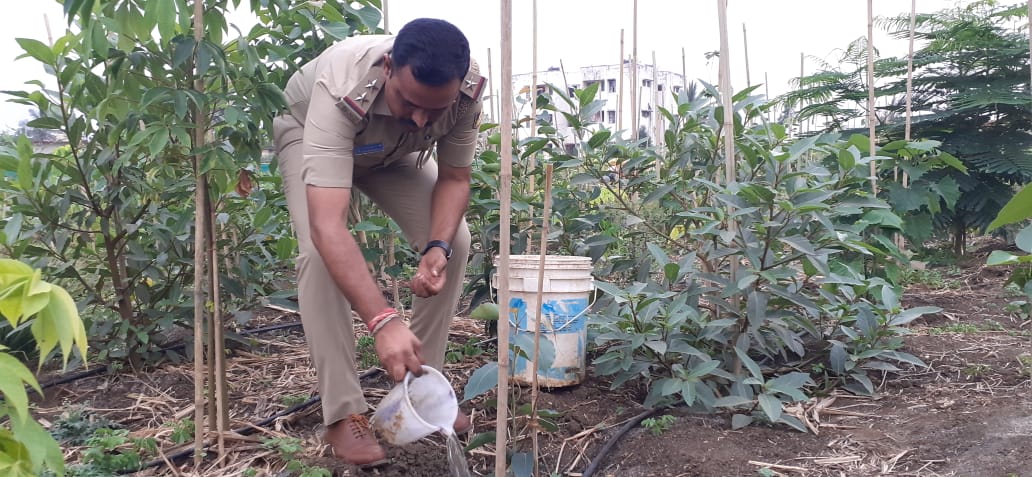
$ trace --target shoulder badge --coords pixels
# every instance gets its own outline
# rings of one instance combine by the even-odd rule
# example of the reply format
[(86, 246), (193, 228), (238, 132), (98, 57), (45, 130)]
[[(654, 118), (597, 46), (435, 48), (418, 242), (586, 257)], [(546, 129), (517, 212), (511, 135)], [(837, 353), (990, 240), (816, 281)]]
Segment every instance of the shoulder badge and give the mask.
[(475, 101), (479, 101), (484, 87), (486, 85), (487, 79), (483, 77), (479, 74), (479, 67), (475, 60), (471, 59), (469, 69), (460, 86), (460, 89), (463, 94)]
[(369, 107), (377, 97), (382, 90), (384, 81), (383, 74), (383, 70), (381, 65), (373, 65), (365, 76), (347, 95), (339, 98), (335, 106), (342, 111), (348, 119), (355, 123), (361, 122), (366, 117)]

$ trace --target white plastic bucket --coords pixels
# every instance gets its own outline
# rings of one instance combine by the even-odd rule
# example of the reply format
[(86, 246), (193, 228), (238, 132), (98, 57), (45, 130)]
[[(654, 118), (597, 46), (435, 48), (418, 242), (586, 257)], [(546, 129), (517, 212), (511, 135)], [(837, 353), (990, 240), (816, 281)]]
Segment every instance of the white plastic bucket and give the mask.
[(455, 420), (458, 413), (458, 403), (451, 385), (445, 376), (435, 369), (424, 364), (422, 376), (416, 377), (410, 372), (406, 373), (404, 380), (398, 384), (382, 399), (372, 419), (372, 424), (388, 442), (397, 445), (403, 445), (414, 442), (435, 432), (452, 433)]
[[(589, 300), (593, 288), (591, 257), (550, 255), (545, 257), (541, 303), (537, 299), (539, 279), (540, 255), (511, 255), (509, 277), (510, 301), (509, 305), (510, 343), (516, 343), (518, 337), (527, 336), (532, 340), (539, 323), (541, 324), (541, 341), (548, 340), (555, 349), (555, 358), (549, 367), (538, 366), (538, 385), (545, 387), (561, 387), (579, 384), (585, 377), (587, 330), (585, 315), (590, 305)], [(527, 358), (515, 354), (510, 351), (514, 382), (531, 385), (534, 375), (533, 366)], [(526, 351), (528, 356), (533, 354), (533, 348)]]

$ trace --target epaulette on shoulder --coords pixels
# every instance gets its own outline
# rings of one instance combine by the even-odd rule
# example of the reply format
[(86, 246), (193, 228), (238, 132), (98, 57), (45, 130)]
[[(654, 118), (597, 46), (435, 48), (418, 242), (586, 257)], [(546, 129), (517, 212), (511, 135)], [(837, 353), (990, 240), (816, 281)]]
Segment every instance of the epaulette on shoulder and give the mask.
[(481, 94), (488, 80), (479, 74), (479, 66), (471, 57), (470, 66), (466, 75), (463, 79), (460, 89), (463, 94), (475, 101), (481, 100)]
[(345, 115), (350, 120), (354, 123), (359, 123), (365, 118), (368, 112), (368, 107), (372, 105), (374, 101), (382, 90), (384, 82), (383, 73), (383, 69), (380, 65), (375, 65), (368, 71), (366, 75), (347, 95), (342, 97), (337, 101), (336, 105)]

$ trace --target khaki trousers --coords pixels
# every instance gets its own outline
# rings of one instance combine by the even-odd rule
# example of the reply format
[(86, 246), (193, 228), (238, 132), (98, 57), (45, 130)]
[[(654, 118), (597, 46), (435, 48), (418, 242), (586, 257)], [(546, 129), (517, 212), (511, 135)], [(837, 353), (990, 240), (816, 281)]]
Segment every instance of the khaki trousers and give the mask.
[[(356, 351), (351, 307), (329, 274), (310, 237), (305, 185), (301, 180), (303, 126), (291, 115), (281, 115), (274, 119), (274, 142), (291, 220), (299, 243), (299, 255), (296, 262), (300, 312), (307, 342), (318, 376), (324, 423), (328, 425), (354, 414), (365, 413), (367, 408), (355, 366)], [(407, 241), (418, 251), (429, 241), (432, 191), (437, 179), (437, 163), (429, 160), (420, 168), (416, 167), (416, 154), (411, 154), (384, 167), (354, 170), (353, 185), (399, 224)], [(470, 244), (470, 235), (466, 222), (462, 221), (451, 243), (453, 254), (448, 264), (446, 285), (440, 294), (429, 298), (413, 297), (411, 329), (422, 342), (422, 355), (429, 365), (439, 370), (443, 367), (449, 328), (461, 291)], [(364, 262), (353, 266), (367, 267)]]

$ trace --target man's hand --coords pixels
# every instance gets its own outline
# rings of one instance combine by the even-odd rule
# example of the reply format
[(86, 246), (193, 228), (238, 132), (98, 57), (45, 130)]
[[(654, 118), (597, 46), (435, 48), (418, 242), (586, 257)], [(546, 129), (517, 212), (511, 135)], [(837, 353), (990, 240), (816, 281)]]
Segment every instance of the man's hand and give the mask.
[(375, 348), (381, 364), (396, 383), (404, 379), (406, 371), (410, 371), (418, 377), (422, 374), (422, 366), (425, 362), (421, 355), (421, 342), (399, 319), (395, 319), (385, 325), (375, 336)]
[(416, 273), (413, 276), (411, 280), (411, 289), (416, 296), (424, 298), (430, 297), (438, 294), (444, 287), (446, 280), (446, 271), (448, 260), (445, 256), (444, 251), (437, 247), (433, 247), (422, 258)]

